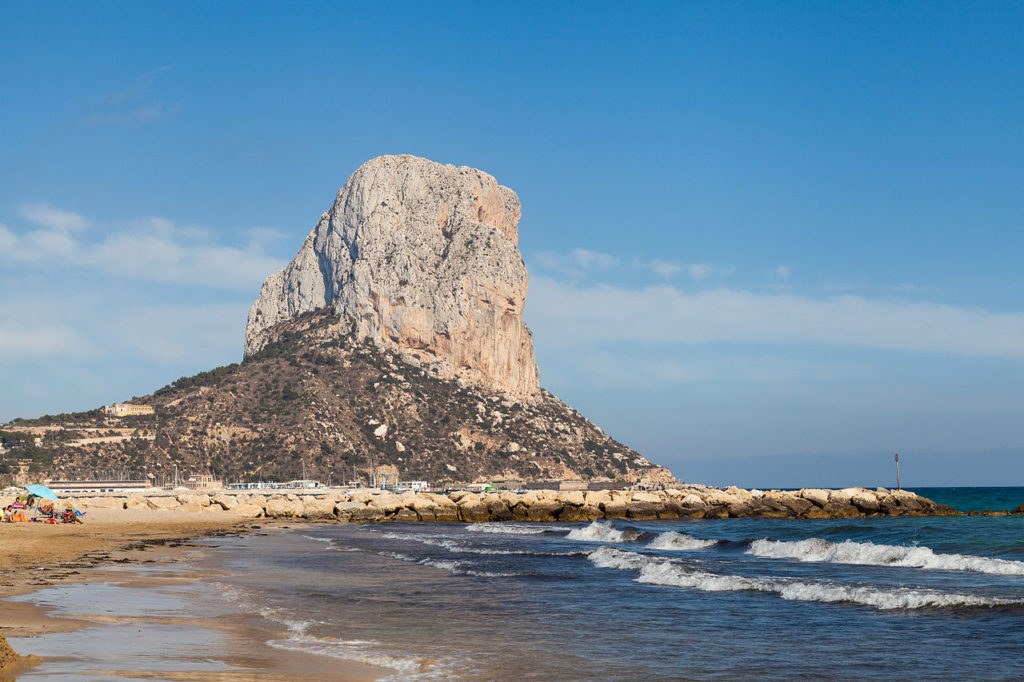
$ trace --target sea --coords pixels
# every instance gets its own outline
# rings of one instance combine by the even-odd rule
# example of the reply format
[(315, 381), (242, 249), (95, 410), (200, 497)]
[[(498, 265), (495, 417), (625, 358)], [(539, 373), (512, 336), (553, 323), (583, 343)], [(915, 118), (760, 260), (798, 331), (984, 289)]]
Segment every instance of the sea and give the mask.
[[(203, 541), (206, 549), (188, 562), (209, 578), (204, 585), (219, 601), (275, 624), (271, 647), (379, 665), (388, 679), (555, 680), (794, 679), (1024, 679), (1024, 516), (966, 517), (883, 517), (834, 520), (738, 519), (545, 523), (298, 525)], [(1024, 488), (931, 488), (917, 491), (961, 510), (1012, 509), (1024, 502)]]

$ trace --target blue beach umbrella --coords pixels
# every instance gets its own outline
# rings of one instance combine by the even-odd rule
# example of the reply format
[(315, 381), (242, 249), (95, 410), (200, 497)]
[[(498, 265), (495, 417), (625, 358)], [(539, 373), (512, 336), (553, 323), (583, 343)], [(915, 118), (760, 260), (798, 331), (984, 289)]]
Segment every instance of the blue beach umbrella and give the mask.
[(57, 495), (50, 489), (46, 486), (38, 484), (26, 485), (26, 490), (37, 497), (53, 501), (57, 501), (58, 499)]

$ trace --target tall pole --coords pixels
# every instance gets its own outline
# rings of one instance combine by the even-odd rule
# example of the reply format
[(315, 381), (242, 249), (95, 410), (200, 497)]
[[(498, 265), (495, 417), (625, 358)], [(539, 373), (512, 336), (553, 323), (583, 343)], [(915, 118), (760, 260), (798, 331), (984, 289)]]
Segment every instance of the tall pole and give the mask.
[(900, 490), (899, 466), (899, 456), (897, 452), (894, 456), (896, 467), (896, 474), (897, 490)]

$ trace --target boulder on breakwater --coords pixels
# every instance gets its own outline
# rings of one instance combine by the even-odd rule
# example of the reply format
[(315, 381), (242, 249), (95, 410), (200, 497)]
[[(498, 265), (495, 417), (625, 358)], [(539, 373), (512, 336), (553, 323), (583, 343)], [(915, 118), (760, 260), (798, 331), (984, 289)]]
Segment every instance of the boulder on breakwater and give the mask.
[(367, 489), (348, 492), (318, 492), (310, 494), (233, 492), (133, 495), (126, 497), (84, 497), (74, 500), (80, 508), (162, 510), (201, 513), (226, 513), (247, 518), (326, 520), (348, 522), (400, 521), (442, 522), (545, 521), (578, 522), (615, 518), (644, 520), (681, 518), (716, 519), (752, 516), (783, 518), (849, 518), (865, 516), (958, 515), (955, 510), (904, 490), (849, 488), (839, 490), (805, 489), (795, 491), (716, 488), (700, 485), (683, 485), (658, 491), (624, 490), (580, 491), (533, 490), (525, 493), (501, 492), (476, 493), (462, 490), (447, 494), (406, 492), (400, 495), (388, 491)]

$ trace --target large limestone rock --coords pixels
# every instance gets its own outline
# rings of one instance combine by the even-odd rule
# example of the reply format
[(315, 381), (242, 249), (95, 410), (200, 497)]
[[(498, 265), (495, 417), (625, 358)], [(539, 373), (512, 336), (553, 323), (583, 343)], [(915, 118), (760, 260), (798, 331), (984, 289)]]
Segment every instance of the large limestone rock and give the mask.
[(398, 354), (443, 379), (459, 379), (529, 401), (540, 393), (531, 333), (521, 319), (529, 280), (517, 244), (520, 203), (515, 193), (484, 172), (405, 155), (376, 157), (361, 166), (340, 190), (330, 210), (324, 213), (289, 266), (267, 278), (248, 318), (245, 351), (249, 356), (268, 344), (268, 327), (328, 305), (342, 318), (339, 330)]

